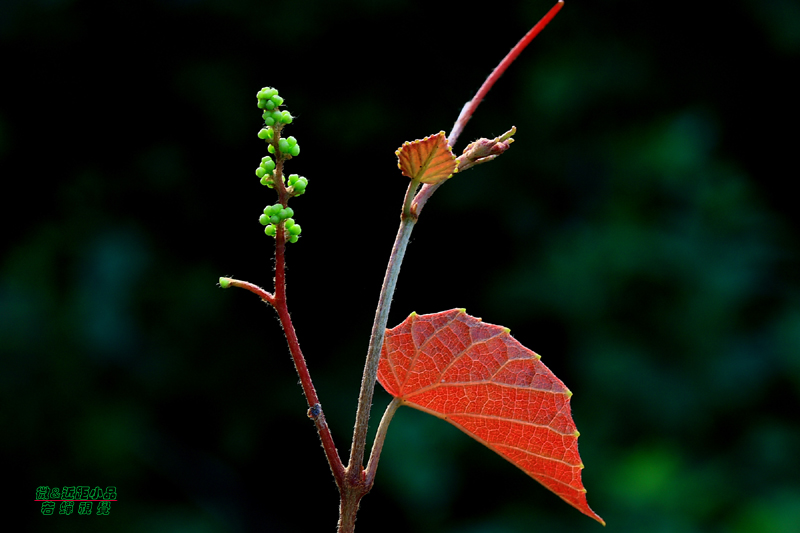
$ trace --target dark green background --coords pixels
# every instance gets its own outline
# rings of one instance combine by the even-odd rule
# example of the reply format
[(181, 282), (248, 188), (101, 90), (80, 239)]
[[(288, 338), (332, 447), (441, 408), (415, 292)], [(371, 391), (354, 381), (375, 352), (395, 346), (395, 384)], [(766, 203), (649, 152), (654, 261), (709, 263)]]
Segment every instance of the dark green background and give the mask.
[[(290, 130), (304, 150), (287, 168), (310, 178), (308, 193), (292, 203), (304, 237), (288, 249), (290, 309), (339, 449), (346, 456), (370, 326), (407, 179), (398, 173), (394, 151), (402, 142), (447, 129), (500, 58), (552, 6), (549, 1), (475, 2), (371, 1), (4, 1), (0, 4), (2, 232), (0, 264), (0, 439), (6, 494), (3, 520), (26, 520), (30, 531), (201, 532), (334, 531), (338, 497), (273, 312), (249, 293), (215, 287), (219, 275), (230, 275), (266, 286), (271, 283), (271, 245), (256, 217), (274, 198), (252, 174), (265, 151), (255, 93), (263, 86), (277, 86), (296, 119)], [(797, 147), (800, 4), (790, 1), (674, 2), (571, 1), (490, 93), (457, 145), (517, 126), (516, 144), (501, 159), (452, 179), (429, 202), (412, 238), (390, 319), (393, 326), (413, 311), (426, 314), (456, 307), (508, 328), (571, 387), (590, 504), (615, 532), (793, 533), (800, 530), (800, 276)], [(569, 507), (524, 474), (445, 423), (412, 410), (401, 410), (391, 426), (374, 490), (363, 502), (357, 531), (482, 532), (600, 531), (601, 526)], [(36, 485), (117, 485), (120, 499), (108, 517), (42, 516), (33, 500)], [(374, 422), (389, 399), (379, 390)]]

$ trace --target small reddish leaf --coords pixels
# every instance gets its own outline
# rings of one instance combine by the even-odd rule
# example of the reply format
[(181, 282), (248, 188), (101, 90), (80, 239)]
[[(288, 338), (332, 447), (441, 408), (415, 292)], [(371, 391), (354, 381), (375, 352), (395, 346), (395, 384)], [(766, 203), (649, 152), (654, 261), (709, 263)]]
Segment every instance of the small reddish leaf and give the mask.
[(398, 166), (404, 175), (424, 183), (435, 184), (451, 177), (456, 170), (457, 162), (443, 131), (437, 134), (426, 137), (424, 139), (411, 142), (406, 142), (395, 152), (398, 158)]
[(455, 309), (435, 314), (419, 315), (413, 313), (397, 327), (387, 330), (379, 364), (378, 379), (386, 390), (405, 404), (446, 420), (508, 460), (583, 513), (604, 524), (603, 520), (589, 508), (581, 478), (582, 463), (577, 448), (578, 433), (571, 416), (570, 403), (571, 391), (539, 360), (540, 356), (523, 346), (509, 334), (509, 329), (483, 322), (461, 310)]

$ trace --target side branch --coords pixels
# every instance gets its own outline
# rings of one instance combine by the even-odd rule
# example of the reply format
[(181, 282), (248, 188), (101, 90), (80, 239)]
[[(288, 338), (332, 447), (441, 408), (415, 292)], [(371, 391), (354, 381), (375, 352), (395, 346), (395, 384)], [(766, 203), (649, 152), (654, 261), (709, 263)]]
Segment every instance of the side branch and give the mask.
[(334, 443), (330, 429), (327, 423), (296, 335), (286, 302), (285, 261), (286, 230), (281, 223), (276, 231), (276, 260), (275, 293), (273, 305), (278, 314), (280, 322), (287, 338), (287, 343), (309, 407), (309, 415), (316, 425), (323, 447), (334, 477), (338, 486), (342, 488), (344, 481), (345, 469)]
[(345, 473), (344, 466), (338, 453), (318, 397), (314, 387), (291, 320), (288, 310), (285, 305), (277, 305), (276, 309), (287, 339), (287, 343), (309, 406), (308, 414), (315, 424), (332, 472), (338, 486), (343, 486)]
[(341, 488), (344, 478), (344, 466), (340, 458), (328, 426), (297, 338), (286, 303), (285, 290), (285, 266), (284, 262), (285, 242), (285, 233), (281, 225), (276, 237), (276, 291), (274, 295), (249, 282), (223, 277), (219, 279), (221, 288), (236, 287), (243, 288), (252, 292), (274, 307), (278, 314), (280, 322), (287, 338), (287, 343), (309, 407), (309, 417), (314, 421), (326, 455), (336, 482)]
[(234, 287), (238, 287), (246, 289), (260, 297), (265, 302), (275, 306), (275, 299), (273, 295), (252, 283), (231, 278), (221, 277), (220, 280), (220, 286), (223, 288)]

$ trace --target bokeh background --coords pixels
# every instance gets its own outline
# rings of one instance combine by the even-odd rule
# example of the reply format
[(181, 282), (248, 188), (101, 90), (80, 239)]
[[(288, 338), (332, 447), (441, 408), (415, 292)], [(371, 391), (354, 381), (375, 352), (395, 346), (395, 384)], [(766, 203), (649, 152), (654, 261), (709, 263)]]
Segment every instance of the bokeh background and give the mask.
[[(347, 455), (369, 330), (407, 179), (397, 171), (394, 151), (402, 142), (450, 128), (461, 108), (504, 54), (552, 5), (548, 0), (502, 2), (173, 0), (169, 1), (5, 0), (0, 4), (2, 232), (0, 263), (0, 438), (8, 519), (20, 520), (19, 531), (218, 532), (334, 531), (339, 500), (273, 312), (246, 291), (217, 289), (220, 274), (271, 285), (272, 245), (256, 218), (274, 199), (253, 174), (266, 148), (256, 137), (261, 121), (254, 94), (265, 85), (278, 87), (296, 119), (290, 128), (304, 151), (287, 169), (309, 177), (308, 194), (292, 202), (304, 237), (288, 251), (290, 309), (340, 452)], [(615, 532), (793, 533), (800, 530), (800, 215), (796, 195), (800, 4), (789, 0), (688, 3), (572, 0), (493, 89), (455, 147), (517, 127), (516, 143), (502, 158), (452, 179), (429, 202), (412, 238), (389, 322), (461, 306), (474, 315), (507, 327), (571, 387), (590, 504)], [(357, 531), (463, 532), (600, 531), (600, 527), (485, 448), (438, 420), (407, 408), (398, 413), (389, 432), (375, 488), (363, 501)], [(42, 516), (33, 500), (35, 486), (117, 485), (119, 498), (108, 517)], [(376, 424), (389, 396), (378, 390), (373, 420)]]

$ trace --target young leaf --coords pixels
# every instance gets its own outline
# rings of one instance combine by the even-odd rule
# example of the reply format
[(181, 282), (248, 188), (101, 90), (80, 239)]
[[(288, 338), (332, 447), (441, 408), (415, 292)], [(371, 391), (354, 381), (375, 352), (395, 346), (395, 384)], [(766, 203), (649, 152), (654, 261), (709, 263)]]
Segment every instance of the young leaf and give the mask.
[(416, 140), (412, 142), (406, 142), (395, 152), (398, 158), (398, 166), (401, 170), (402, 174), (422, 183), (435, 184), (451, 177), (457, 168), (457, 162), (443, 131), (435, 135), (428, 136), (421, 140)]
[(583, 513), (604, 524), (603, 520), (589, 508), (581, 478), (582, 463), (577, 448), (578, 432), (571, 417), (570, 404), (571, 391), (539, 360), (540, 356), (523, 346), (509, 334), (509, 329), (483, 322), (461, 310), (453, 310), (421, 316), (413, 313), (397, 327), (386, 331), (377, 378), (386, 391), (407, 405), (446, 420), (508, 460)]

